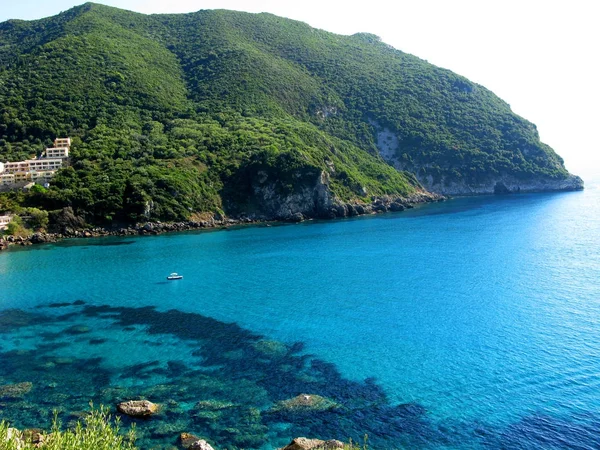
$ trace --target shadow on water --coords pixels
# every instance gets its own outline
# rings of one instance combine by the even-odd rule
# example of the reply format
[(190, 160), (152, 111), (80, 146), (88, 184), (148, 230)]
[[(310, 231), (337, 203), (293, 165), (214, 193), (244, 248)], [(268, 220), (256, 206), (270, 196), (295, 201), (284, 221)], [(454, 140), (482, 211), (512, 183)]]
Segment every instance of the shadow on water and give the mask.
[(100, 246), (104, 247), (111, 246), (125, 246), (134, 244), (137, 242), (134, 240), (127, 240), (121, 237), (115, 237), (109, 237), (79, 238), (80, 239), (68, 239), (59, 241), (53, 245), (64, 247), (84, 247), (82, 248)]
[[(343, 378), (334, 365), (304, 353), (302, 343), (287, 345), (267, 339), (231, 323), (224, 323), (201, 315), (174, 310), (160, 312), (151, 307), (133, 308), (86, 305), (80, 302), (47, 304), (48, 314), (18, 310), (0, 311), (0, 417), (19, 427), (48, 427), (55, 409), (65, 425), (73, 424), (89, 406), (89, 402), (113, 406), (123, 400), (146, 398), (162, 405), (161, 412), (147, 421), (123, 417), (124, 425), (136, 421), (140, 448), (175, 446), (180, 432), (189, 432), (206, 437), (220, 448), (265, 448), (265, 443), (282, 446), (297, 436), (360, 440), (368, 433), (370, 446), (375, 449), (456, 447), (525, 448), (530, 437), (526, 430), (534, 429), (537, 443), (545, 444), (562, 434), (569, 439), (583, 438), (597, 445), (598, 441), (591, 431), (600, 421), (586, 427), (533, 416), (502, 430), (479, 424), (441, 425), (432, 421), (424, 407), (416, 403), (393, 405), (375, 380), (354, 381)], [(49, 314), (59, 310), (63, 315)]]

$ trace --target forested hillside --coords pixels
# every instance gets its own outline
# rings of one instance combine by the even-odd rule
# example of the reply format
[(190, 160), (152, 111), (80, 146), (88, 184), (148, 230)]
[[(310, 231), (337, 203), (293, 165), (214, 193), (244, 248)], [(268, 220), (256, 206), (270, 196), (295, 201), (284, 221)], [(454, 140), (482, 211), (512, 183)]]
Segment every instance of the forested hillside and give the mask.
[(306, 217), (328, 215), (340, 203), (366, 204), (381, 196), (405, 197), (431, 189), (450, 193), (452, 185), (476, 192), (497, 186), (499, 180), (509, 187), (579, 188), (582, 184), (565, 170), (562, 159), (539, 139), (535, 126), (512, 113), (508, 105), (482, 86), (388, 46), (371, 34), (342, 36), (311, 28), (305, 24), (267, 14), (251, 14), (221, 10), (179, 15), (144, 15), (89, 3), (52, 17), (30, 22), (12, 20), (0, 24), (0, 161), (13, 161), (37, 155), (58, 136), (72, 137), (71, 167), (61, 171), (47, 191), (0, 194), (0, 210), (25, 205), (50, 210), (70, 206), (89, 223), (135, 222), (145, 219), (180, 220), (205, 212), (283, 219), (297, 212)]

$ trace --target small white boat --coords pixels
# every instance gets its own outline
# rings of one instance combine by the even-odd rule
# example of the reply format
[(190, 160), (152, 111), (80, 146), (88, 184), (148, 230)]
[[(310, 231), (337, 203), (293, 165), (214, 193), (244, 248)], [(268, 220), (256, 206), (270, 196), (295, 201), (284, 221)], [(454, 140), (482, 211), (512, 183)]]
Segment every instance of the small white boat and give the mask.
[(168, 277), (167, 275), (167, 280), (178, 280), (183, 278), (183, 276), (176, 273), (171, 273)]

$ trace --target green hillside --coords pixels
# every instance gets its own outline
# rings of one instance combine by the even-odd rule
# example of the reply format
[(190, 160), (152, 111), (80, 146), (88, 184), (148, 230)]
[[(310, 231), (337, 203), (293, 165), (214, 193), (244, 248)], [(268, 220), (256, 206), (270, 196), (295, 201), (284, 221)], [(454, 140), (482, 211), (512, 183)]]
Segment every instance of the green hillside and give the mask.
[(307, 216), (326, 216), (341, 203), (368, 203), (381, 196), (405, 197), (423, 190), (417, 178), (429, 189), (453, 183), (470, 189), (494, 184), (498, 178), (529, 185), (541, 182), (549, 188), (570, 178), (560, 157), (540, 141), (535, 126), (512, 113), (508, 105), (487, 90), (458, 75), (391, 48), (372, 35), (340, 36), (268, 14), (251, 14), (220, 10), (181, 15), (144, 15), (89, 3), (53, 17), (31, 22), (9, 21), (0, 24), (0, 161), (14, 161), (37, 155), (58, 136), (72, 136), (72, 166), (58, 174), (48, 192), (38, 189), (27, 194), (0, 194), (0, 210), (18, 203), (50, 210), (70, 206), (90, 223), (132, 222), (146, 219), (185, 220), (202, 211), (283, 219), (297, 211)]

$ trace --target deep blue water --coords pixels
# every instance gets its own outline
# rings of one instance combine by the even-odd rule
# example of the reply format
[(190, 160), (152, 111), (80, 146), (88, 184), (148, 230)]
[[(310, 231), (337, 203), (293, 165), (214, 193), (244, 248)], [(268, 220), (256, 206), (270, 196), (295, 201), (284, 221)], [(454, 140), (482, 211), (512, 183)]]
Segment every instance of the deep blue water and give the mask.
[[(90, 401), (113, 405), (117, 400), (139, 396), (170, 405), (156, 419), (138, 424), (141, 447), (174, 443), (179, 432), (189, 431), (204, 435), (223, 448), (273, 448), (298, 435), (346, 440), (367, 433), (373, 448), (600, 448), (600, 189), (592, 183), (584, 192), (487, 197), (461, 198), (400, 213), (346, 220), (133, 238), (100, 238), (11, 250), (0, 254), (0, 416), (20, 426), (47, 426), (53, 408), (58, 407), (66, 423)], [(339, 407), (315, 413), (277, 411), (277, 402), (305, 393), (326, 396)], [(1, 397), (2, 385), (32, 381), (32, 390), (19, 396)], [(199, 400), (228, 402), (228, 407), (198, 408)], [(182, 281), (168, 283), (164, 277), (173, 270), (185, 275)]]

